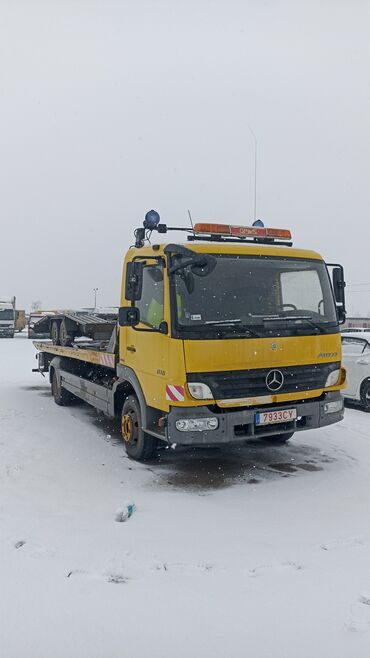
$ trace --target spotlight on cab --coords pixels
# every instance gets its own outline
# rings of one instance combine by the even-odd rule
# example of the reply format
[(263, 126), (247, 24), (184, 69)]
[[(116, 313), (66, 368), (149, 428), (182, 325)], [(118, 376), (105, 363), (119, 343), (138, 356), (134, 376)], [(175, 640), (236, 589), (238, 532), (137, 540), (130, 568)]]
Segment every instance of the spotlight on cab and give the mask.
[(151, 230), (155, 230), (158, 226), (160, 221), (160, 216), (158, 212), (152, 209), (146, 213), (144, 222), (143, 224), (145, 229)]

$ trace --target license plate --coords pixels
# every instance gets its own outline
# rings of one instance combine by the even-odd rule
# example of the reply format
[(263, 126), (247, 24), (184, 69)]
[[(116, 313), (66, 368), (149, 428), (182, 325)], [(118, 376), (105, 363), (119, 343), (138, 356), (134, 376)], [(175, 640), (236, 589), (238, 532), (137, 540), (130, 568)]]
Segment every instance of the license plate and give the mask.
[(255, 415), (255, 425), (263, 425), (288, 422), (292, 421), (297, 418), (297, 409), (281, 409), (279, 410), (262, 412)]

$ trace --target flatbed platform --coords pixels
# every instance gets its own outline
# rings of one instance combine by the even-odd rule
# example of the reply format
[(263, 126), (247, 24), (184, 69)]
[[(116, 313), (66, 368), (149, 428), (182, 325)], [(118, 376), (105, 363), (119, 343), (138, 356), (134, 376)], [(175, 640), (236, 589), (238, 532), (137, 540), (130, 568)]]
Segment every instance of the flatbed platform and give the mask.
[(35, 348), (39, 351), (57, 356), (70, 358), (97, 365), (114, 370), (117, 362), (117, 354), (97, 349), (96, 345), (91, 347), (89, 343), (74, 343), (73, 346), (65, 347), (59, 345), (55, 345), (50, 341), (33, 341)]

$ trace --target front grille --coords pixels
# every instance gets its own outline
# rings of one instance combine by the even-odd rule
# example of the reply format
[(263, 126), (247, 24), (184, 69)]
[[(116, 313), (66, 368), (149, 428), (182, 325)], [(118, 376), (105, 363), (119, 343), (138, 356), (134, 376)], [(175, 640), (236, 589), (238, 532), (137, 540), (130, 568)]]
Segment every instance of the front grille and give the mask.
[[(201, 382), (209, 386), (216, 400), (244, 398), (304, 391), (324, 388), (328, 376), (332, 371), (340, 368), (340, 362), (264, 369), (257, 369), (200, 373), (189, 373), (187, 377), (188, 382)], [(273, 370), (279, 370), (284, 377), (284, 382), (280, 389), (275, 391), (270, 390), (266, 384), (266, 377)]]

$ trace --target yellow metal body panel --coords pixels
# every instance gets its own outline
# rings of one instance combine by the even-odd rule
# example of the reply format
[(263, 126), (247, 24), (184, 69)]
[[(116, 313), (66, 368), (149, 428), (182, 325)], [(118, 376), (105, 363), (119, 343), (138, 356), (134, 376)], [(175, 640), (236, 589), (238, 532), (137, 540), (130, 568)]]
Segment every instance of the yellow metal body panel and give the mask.
[(187, 372), (214, 372), (226, 370), (237, 370), (263, 368), (276, 368), (287, 366), (333, 362), (341, 360), (341, 344), (340, 333), (326, 335), (281, 337), (214, 340), (190, 340), (184, 341), (185, 356)]
[[(340, 334), (277, 338), (205, 340), (180, 340), (171, 337), (171, 326), (168, 276), (164, 276), (164, 320), (168, 323), (169, 334), (165, 335), (155, 332), (136, 330), (146, 328), (140, 324), (137, 328), (121, 327), (119, 333), (119, 362), (133, 369), (141, 385), (147, 404), (168, 412), (171, 406), (201, 406), (215, 401), (195, 400), (190, 396), (186, 386), (186, 373), (236, 370), (303, 365), (341, 361), (341, 347)], [(317, 252), (282, 246), (244, 243), (218, 243), (192, 242), (185, 245), (192, 250), (203, 253), (267, 256), (323, 260)], [(298, 399), (319, 397), (324, 389), (320, 389), (294, 393), (233, 400), (231, 405), (229, 400), (216, 401), (220, 407), (237, 407), (293, 401)], [(126, 255), (122, 277), (121, 306), (129, 306), (130, 302), (125, 299), (125, 276), (126, 264), (139, 256), (151, 262), (153, 258), (164, 257), (165, 244), (130, 249)], [(184, 400), (175, 402), (166, 399), (166, 385), (185, 386)], [(343, 383), (324, 391), (338, 390), (344, 387)]]
[[(110, 369), (115, 369), (116, 365), (117, 357), (115, 354), (91, 349), (84, 349), (80, 347), (66, 347), (53, 345), (51, 342), (45, 341), (34, 341), (33, 343), (37, 350), (41, 352), (45, 352), (57, 356), (71, 358), (89, 363), (106, 367)], [(112, 364), (107, 366), (108, 361)]]
[[(165, 411), (169, 411), (169, 403), (166, 399), (166, 385), (184, 385), (186, 380), (185, 365), (182, 340), (173, 340), (169, 335), (164, 335), (157, 332), (138, 331), (133, 328), (126, 327), (120, 329), (120, 363), (132, 369), (135, 373), (139, 381), (148, 405)], [(131, 348), (136, 347), (134, 352), (125, 350), (126, 344)]]

